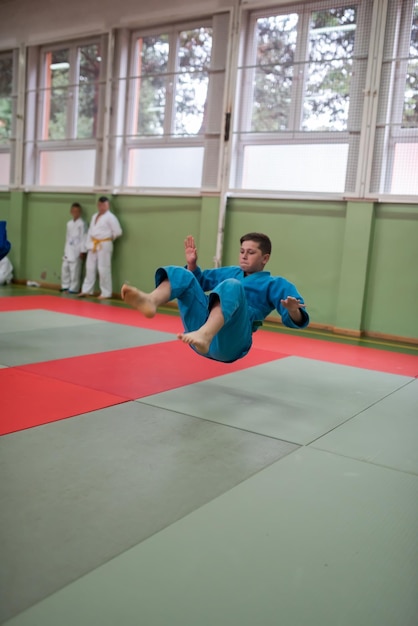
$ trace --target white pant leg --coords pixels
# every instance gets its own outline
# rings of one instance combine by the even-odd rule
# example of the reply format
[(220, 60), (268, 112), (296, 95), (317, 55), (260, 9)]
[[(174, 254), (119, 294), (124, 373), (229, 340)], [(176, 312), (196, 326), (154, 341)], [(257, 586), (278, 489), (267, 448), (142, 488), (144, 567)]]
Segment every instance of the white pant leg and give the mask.
[(82, 293), (88, 294), (92, 294), (94, 287), (96, 279), (96, 272), (98, 257), (98, 253), (90, 250), (87, 255), (86, 266), (86, 273), (84, 281), (81, 289)]
[(111, 266), (113, 247), (113, 242), (102, 242), (100, 248), (97, 253), (98, 259), (98, 267), (101, 296), (106, 297), (112, 297), (112, 277)]
[(71, 280), (70, 263), (67, 259), (63, 259), (61, 270), (61, 287), (62, 289), (66, 289), (70, 288)]
[(81, 272), (82, 262), (80, 258), (79, 258), (69, 264), (70, 266), (71, 281), (70, 284), (70, 291), (78, 293), (79, 292), (80, 284)]

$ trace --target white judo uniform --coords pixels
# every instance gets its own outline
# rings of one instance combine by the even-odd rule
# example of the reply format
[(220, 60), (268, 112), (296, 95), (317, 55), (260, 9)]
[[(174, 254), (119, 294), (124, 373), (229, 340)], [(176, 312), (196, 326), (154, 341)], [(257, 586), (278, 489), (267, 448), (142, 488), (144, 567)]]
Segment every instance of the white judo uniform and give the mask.
[(8, 257), (6, 256), (0, 260), (0, 285), (10, 284), (13, 278), (13, 267)]
[(78, 293), (80, 286), (82, 264), (82, 260), (79, 255), (86, 250), (85, 249), (86, 223), (81, 217), (76, 220), (69, 220), (66, 227), (66, 235), (64, 253), (61, 271), (61, 288), (66, 289), (74, 293)]
[(122, 235), (122, 230), (119, 222), (115, 215), (108, 210), (102, 214), (96, 212), (92, 217), (86, 239), (87, 258), (86, 265), (86, 275), (82, 287), (82, 293), (92, 295), (95, 283), (97, 270), (99, 275), (100, 295), (107, 298), (112, 296), (112, 279), (111, 264), (113, 249), (113, 241)]

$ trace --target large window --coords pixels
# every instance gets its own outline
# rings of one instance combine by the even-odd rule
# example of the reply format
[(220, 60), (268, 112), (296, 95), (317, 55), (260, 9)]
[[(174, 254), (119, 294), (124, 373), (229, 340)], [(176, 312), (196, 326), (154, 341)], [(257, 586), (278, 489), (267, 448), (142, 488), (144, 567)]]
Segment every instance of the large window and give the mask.
[(5, 186), (9, 184), (10, 178), (11, 145), (14, 123), (15, 99), (13, 95), (13, 86), (14, 82), (13, 71), (13, 53), (4, 53), (0, 55), (0, 185)]
[(321, 2), (249, 15), (244, 56), (238, 73), (240, 89), (234, 136), (237, 165), (233, 172), (232, 186), (236, 188), (273, 191), (343, 193), (353, 184), (354, 172), (348, 172), (350, 164), (354, 164), (361, 122), (361, 100), (358, 95), (364, 83), (368, 48), (359, 39), (359, 30), (366, 31), (365, 12), (360, 13), (360, 2), (334, 3)]
[(102, 47), (101, 40), (80, 43), (64, 44), (41, 50), (40, 54), (37, 86), (38, 120), (36, 135), (36, 143), (37, 171), (35, 175), (35, 182), (41, 185), (52, 186), (94, 186), (95, 180), (97, 141), (102, 134), (101, 121), (103, 95), (102, 66)]
[[(216, 186), (220, 132), (221, 128), (224, 81), (227, 40), (223, 35), (227, 19), (218, 16), (208, 21), (135, 33), (132, 42), (128, 91), (129, 97), (129, 108), (125, 133), (127, 157), (124, 184), (131, 187), (166, 188), (196, 188)], [(218, 43), (217, 54), (213, 53), (215, 39)]]
[(23, 182), (26, 186), (108, 188), (116, 192), (171, 193), (215, 192), (252, 195), (279, 195), (283, 197), (382, 197), (386, 195), (418, 196), (418, 0), (287, 0), (269, 1), (263, 9), (260, 2), (243, 2), (229, 11), (184, 22), (131, 31), (124, 27), (86, 39), (0, 53), (0, 185)]
[(418, 22), (418, 0), (389, 3), (380, 89), (379, 112), (377, 122), (375, 154), (371, 191), (377, 193), (403, 195), (418, 195)]

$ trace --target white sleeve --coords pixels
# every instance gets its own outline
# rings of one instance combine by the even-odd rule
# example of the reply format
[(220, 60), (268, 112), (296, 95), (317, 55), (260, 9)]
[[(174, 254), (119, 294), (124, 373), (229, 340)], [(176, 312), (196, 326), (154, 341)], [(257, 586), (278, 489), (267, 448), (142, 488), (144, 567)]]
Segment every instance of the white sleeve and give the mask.
[(85, 224), (85, 233), (83, 237), (83, 244), (81, 250), (81, 252), (86, 253), (88, 250), (88, 246), (90, 239), (91, 235), (90, 235), (94, 221), (95, 215), (93, 215), (89, 224), (88, 230)]
[(122, 235), (122, 229), (118, 219), (117, 218), (113, 213), (112, 215), (112, 219), (110, 224), (111, 228), (112, 235), (113, 241)]
[(66, 225), (66, 231), (65, 240), (65, 244), (67, 244), (70, 238), (70, 233), (71, 221), (68, 221)]

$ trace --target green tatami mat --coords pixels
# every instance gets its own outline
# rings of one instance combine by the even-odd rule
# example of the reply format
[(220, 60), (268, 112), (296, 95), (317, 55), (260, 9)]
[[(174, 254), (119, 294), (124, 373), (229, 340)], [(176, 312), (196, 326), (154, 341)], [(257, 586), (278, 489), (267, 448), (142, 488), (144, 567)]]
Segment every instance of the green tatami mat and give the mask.
[(72, 315), (44, 310), (33, 309), (33, 310), (20, 311), (0, 312), (0, 333), (42, 329), (59, 328), (79, 326), (87, 324), (96, 324), (101, 322), (98, 320)]
[(0, 604), (0, 622), (15, 615), (169, 525), (294, 450), (294, 445), (131, 402), (5, 436), (0, 441), (0, 586), (2, 597)]
[(412, 380), (407, 377), (295, 357), (289, 357), (224, 376), (141, 399), (142, 403), (150, 404), (204, 419), (300, 444), (309, 443)]
[(120, 324), (98, 321), (92, 322), (87, 318), (84, 324), (62, 328), (39, 329), (5, 333), (1, 333), (1, 346), (0, 359), (9, 366), (14, 366), (37, 362), (59, 359), (158, 343), (174, 340), (173, 334), (143, 329)]
[(382, 626), (415, 626), (418, 613), (418, 589), (416, 526), (418, 507), (418, 479), (414, 476), (320, 451), (305, 448), (293, 453), (176, 523), (7, 623), (7, 626)]
[(312, 444), (316, 448), (327, 450), (346, 456), (352, 457), (404, 471), (418, 474), (418, 379), (411, 382), (376, 404), (367, 409), (356, 417), (318, 440)]

